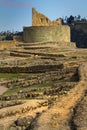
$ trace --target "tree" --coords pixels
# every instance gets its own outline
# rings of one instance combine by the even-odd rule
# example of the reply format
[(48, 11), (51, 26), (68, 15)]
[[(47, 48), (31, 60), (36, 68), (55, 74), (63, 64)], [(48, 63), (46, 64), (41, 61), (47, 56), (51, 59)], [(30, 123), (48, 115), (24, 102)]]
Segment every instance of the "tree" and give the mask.
[(77, 17), (77, 21), (80, 21), (81, 17), (79, 14)]
[(69, 19), (68, 17), (67, 20), (67, 24), (73, 24), (74, 20), (74, 16), (70, 15)]

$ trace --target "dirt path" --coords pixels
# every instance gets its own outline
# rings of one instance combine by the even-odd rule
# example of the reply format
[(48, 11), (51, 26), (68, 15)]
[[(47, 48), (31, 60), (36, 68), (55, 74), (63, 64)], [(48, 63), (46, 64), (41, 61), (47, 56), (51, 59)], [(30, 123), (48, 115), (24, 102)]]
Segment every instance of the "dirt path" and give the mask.
[(2, 95), (6, 90), (7, 92), (8, 88), (4, 86), (1, 86), (0, 84), (0, 95)]
[(73, 121), (77, 129), (78, 130), (87, 130), (87, 91), (84, 97), (81, 101), (77, 106), (75, 110), (74, 111), (75, 115), (74, 116)]
[[(75, 88), (71, 90), (67, 96), (64, 96), (58, 99), (54, 105), (51, 109), (49, 109), (35, 120), (36, 121), (32, 123), (31, 128), (30, 130), (75, 130), (74, 127), (74, 125), (72, 123), (72, 117), (74, 113), (73, 110), (77, 103), (81, 101), (80, 100), (84, 97), (85, 90), (87, 90), (86, 83), (87, 85), (87, 79), (86, 81), (87, 75), (86, 69), (87, 65), (86, 64), (81, 66), (79, 71), (81, 76), (81, 80)], [(82, 128), (81, 130), (83, 130)]]
[[(71, 91), (67, 96), (60, 98), (52, 108), (48, 110), (39, 117), (34, 124), (32, 124), (31, 130), (46, 130), (44, 129), (49, 130), (68, 130), (72, 129), (69, 127), (71, 127), (69, 123), (69, 122), (72, 117), (73, 111), (73, 109), (79, 101), (83, 96), (84, 95), (85, 85), (82, 83), (84, 82), (80, 83), (81, 84), (77, 86), (72, 90)], [(84, 85), (84, 88), (81, 87)]]

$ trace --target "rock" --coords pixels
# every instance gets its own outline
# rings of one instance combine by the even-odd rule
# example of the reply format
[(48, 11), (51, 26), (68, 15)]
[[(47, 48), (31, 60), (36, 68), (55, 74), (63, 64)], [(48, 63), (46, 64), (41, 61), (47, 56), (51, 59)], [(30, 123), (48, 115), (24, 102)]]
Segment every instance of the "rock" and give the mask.
[(23, 130), (22, 127), (18, 126), (15, 128), (18, 130)]
[(19, 130), (15, 128), (17, 127), (10, 127), (10, 129), (8, 130)]
[(18, 118), (15, 122), (16, 125), (19, 126), (25, 126), (25, 127), (30, 125), (30, 124), (33, 119), (33, 117), (31, 116), (27, 116), (29, 117)]

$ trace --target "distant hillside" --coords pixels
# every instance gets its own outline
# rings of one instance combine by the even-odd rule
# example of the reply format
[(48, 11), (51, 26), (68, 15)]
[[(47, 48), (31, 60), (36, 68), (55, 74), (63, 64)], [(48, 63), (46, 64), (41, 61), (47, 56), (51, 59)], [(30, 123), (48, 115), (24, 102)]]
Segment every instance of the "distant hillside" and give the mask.
[(76, 46), (79, 48), (87, 48), (87, 22), (77, 22), (72, 26), (71, 27), (71, 41), (76, 42)]

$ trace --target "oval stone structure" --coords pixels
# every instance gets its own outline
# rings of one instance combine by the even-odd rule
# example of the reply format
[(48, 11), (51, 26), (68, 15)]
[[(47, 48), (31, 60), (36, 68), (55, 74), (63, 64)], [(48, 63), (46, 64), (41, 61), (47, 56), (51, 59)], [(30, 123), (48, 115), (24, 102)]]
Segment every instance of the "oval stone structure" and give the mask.
[(23, 29), (23, 38), (24, 42), (29, 42), (27, 43), (34, 42), (53, 42), (57, 41), (66, 42), (70, 42), (70, 27), (66, 25), (59, 25), (57, 26), (39, 26), (25, 27)]

